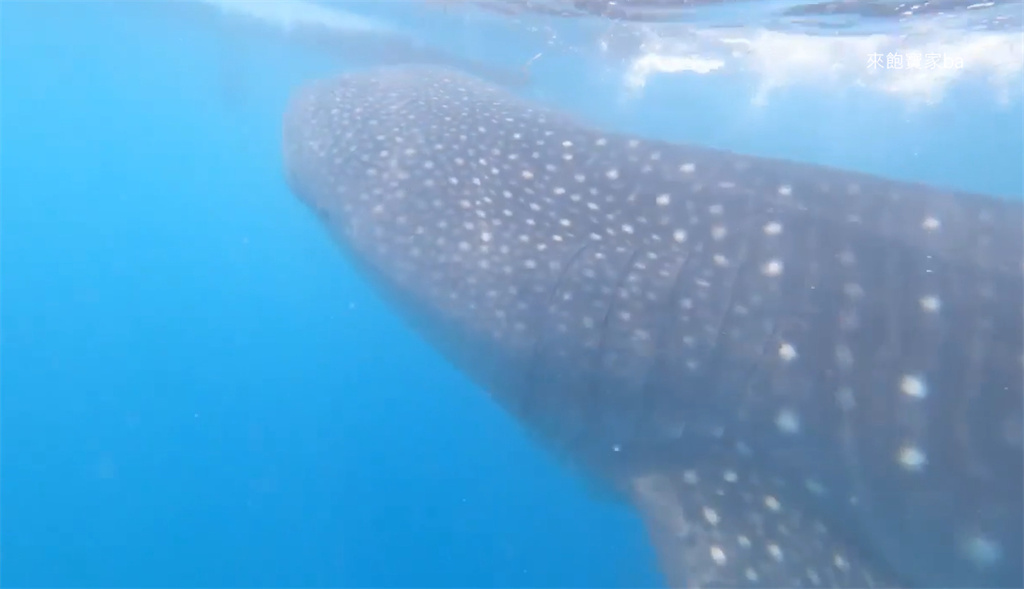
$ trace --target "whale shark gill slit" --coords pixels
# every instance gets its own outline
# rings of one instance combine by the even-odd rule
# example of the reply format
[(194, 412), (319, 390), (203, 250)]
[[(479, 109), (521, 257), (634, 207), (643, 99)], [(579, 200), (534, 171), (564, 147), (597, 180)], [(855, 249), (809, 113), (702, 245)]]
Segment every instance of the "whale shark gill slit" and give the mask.
[(664, 373), (664, 364), (672, 361), (671, 356), (664, 351), (670, 348), (668, 344), (672, 336), (670, 326), (670, 321), (674, 313), (674, 303), (679, 300), (684, 272), (691, 257), (690, 253), (683, 253), (677, 261), (675, 271), (671, 273), (673, 277), (667, 292), (668, 296), (661, 304), (662, 325), (655, 331), (657, 335), (655, 347), (655, 355), (653, 359), (651, 368), (646, 373), (641, 390), (642, 415), (647, 417), (637, 427), (658, 428), (657, 422), (653, 417), (657, 412), (657, 403), (656, 392), (658, 375)]
[(527, 381), (530, 383), (527, 390), (519, 401), (519, 412), (524, 415), (528, 415), (539, 409), (530, 406), (531, 399), (536, 400), (536, 396), (543, 394), (543, 382), (547, 375), (545, 368), (541, 366), (543, 359), (543, 349), (545, 342), (545, 335), (549, 334), (549, 326), (546, 322), (560, 294), (563, 283), (579, 257), (591, 244), (585, 243), (573, 251), (561, 266), (553, 281), (553, 285), (547, 298), (546, 305), (538, 307), (534, 318), (535, 324), (534, 331), (537, 335), (527, 365)]
[[(601, 320), (599, 332), (599, 341), (595, 356), (598, 366), (603, 365), (609, 361), (609, 357), (617, 353), (615, 349), (609, 350), (613, 338), (614, 320), (616, 304), (641, 253), (638, 249), (632, 249), (622, 266), (615, 274), (615, 282), (608, 296), (607, 305)], [(601, 376), (600, 372), (595, 370), (588, 375), (586, 387), (596, 402), (588, 402), (585, 407), (594, 410), (587, 414), (589, 423), (599, 423), (609, 418), (609, 411), (601, 409), (616, 404), (617, 397), (610, 391), (609, 382)], [(623, 423), (629, 424), (629, 419), (622, 419), (622, 415), (616, 415), (614, 424), (601, 424), (605, 427), (621, 428)]]

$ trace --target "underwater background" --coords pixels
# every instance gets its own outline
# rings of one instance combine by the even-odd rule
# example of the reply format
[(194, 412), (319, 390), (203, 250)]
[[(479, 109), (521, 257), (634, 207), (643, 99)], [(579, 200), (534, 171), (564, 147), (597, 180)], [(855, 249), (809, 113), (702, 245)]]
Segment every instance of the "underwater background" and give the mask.
[[(279, 35), (258, 36), (222, 17), (165, 3), (4, 1), (0, 7), (0, 430), (0, 585), (14, 587), (194, 587), (415, 586), (631, 587), (663, 585), (639, 516), (559, 463), (394, 316), (345, 261), (312, 215), (288, 191), (281, 171), (280, 120), (290, 92), (303, 81), (361, 65)], [(619, 81), (576, 54), (539, 61), (522, 93), (563, 107), (603, 126), (651, 136), (850, 168), (880, 175), (1020, 198), (1024, 144), (1019, 96), (997, 101), (985, 81), (966, 78), (926, 105), (911, 105), (898, 96), (854, 88), (839, 95), (796, 87), (779, 89), (766, 104), (751, 105), (756, 85), (747, 77), (668, 77), (649, 80), (641, 97), (623, 98)], [(535, 53), (530, 41), (511, 28), (446, 30), (444, 14), (428, 19), (409, 1), (380, 9), (427, 41), (512, 65)]]

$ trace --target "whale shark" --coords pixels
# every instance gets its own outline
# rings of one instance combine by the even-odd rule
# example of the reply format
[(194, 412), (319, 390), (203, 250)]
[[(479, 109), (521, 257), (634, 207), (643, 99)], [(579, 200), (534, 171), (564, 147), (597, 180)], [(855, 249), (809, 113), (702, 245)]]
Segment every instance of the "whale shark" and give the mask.
[(294, 92), (283, 118), (283, 162), (289, 188), (332, 236), (345, 256), (409, 325), (558, 457), (635, 507), (648, 532), (666, 582), (672, 587), (1020, 587), (1022, 580), (1022, 383), (1024, 376), (1024, 212), (1021, 201), (949, 190), (827, 167), (610, 132), (474, 76), (439, 65), (374, 68), (307, 83)]

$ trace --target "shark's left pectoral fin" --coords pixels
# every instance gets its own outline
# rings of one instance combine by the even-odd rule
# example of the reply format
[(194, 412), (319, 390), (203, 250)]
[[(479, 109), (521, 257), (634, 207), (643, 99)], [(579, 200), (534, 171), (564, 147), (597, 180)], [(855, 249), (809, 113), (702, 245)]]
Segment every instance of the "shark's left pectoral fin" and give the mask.
[(733, 461), (714, 460), (692, 468), (669, 472), (653, 472), (630, 480), (633, 502), (641, 511), (669, 586), (701, 588), (856, 587), (896, 587), (900, 585), (879, 560), (859, 552), (848, 539), (839, 536), (806, 505), (799, 501), (800, 494), (787, 492), (781, 481), (762, 475), (751, 460), (738, 459)]

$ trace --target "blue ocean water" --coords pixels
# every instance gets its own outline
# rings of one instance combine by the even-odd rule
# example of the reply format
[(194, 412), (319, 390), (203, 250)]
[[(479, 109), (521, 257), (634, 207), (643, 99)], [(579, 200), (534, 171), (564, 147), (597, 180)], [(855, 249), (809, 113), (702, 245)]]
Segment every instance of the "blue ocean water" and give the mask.
[[(346, 264), (315, 220), (288, 192), (280, 170), (279, 119), (294, 84), (337, 68), (322, 56), (285, 46), (281, 40), (226, 40), (221, 32), (123, 2), (4, 2), (0, 19), (0, 213), (2, 496), (0, 583), (8, 587), (495, 586), (633, 587), (663, 584), (639, 518), (557, 464), (468, 381), (402, 325)], [(1020, 108), (1000, 108), (970, 84), (957, 87), (940, 105), (913, 111), (881, 96), (852, 96), (840, 102), (793, 89), (760, 110), (749, 107), (750, 88), (740, 79), (712, 87), (698, 81), (652, 81), (643, 100), (624, 105), (599, 93), (606, 81), (586, 76), (569, 60), (552, 63), (527, 91), (610, 127), (1009, 196), (1022, 194)], [(444, 39), (444, 31), (424, 30), (424, 38)]]

